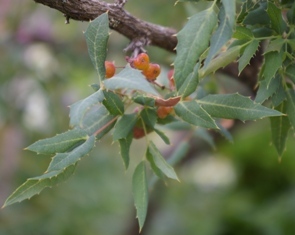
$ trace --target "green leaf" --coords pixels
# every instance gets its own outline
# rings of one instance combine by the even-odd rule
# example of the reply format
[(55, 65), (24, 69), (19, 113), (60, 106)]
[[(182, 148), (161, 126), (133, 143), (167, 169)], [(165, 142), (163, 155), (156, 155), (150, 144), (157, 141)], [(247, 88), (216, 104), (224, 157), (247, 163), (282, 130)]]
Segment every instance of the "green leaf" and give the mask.
[(144, 108), (140, 113), (140, 115), (144, 122), (147, 126), (153, 128), (155, 125), (157, 121), (157, 113), (155, 109), (148, 108)]
[(79, 129), (73, 129), (53, 137), (41, 140), (38, 141), (26, 148), (27, 149), (38, 153), (47, 154), (61, 153), (66, 152), (80, 145), (87, 140), (88, 136), (87, 134), (88, 133), (83, 130)]
[(199, 71), (199, 78), (203, 78), (212, 73), (236, 60), (236, 59), (240, 54), (240, 50), (244, 47), (240, 45), (239, 45), (231, 48), (230, 48), (212, 60), (210, 64), (205, 68), (201, 68)]
[(258, 5), (260, 6), (250, 11), (245, 18), (243, 22), (243, 24), (250, 25), (269, 25), (270, 21), (270, 19), (267, 13), (266, 14), (267, 3), (265, 2), (259, 2)]
[(204, 11), (198, 13), (191, 17), (187, 23), (183, 28), (177, 35), (178, 43), (176, 48), (177, 54), (174, 64), (175, 71), (174, 76), (176, 84), (177, 89), (179, 89), (193, 70), (196, 62), (197, 62), (200, 56), (208, 47), (211, 34), (217, 23), (217, 17), (212, 7)]
[(239, 119), (243, 121), (248, 120), (253, 120), (270, 116), (279, 116), (283, 115), (283, 114), (275, 110), (270, 109), (252, 101), (250, 98), (242, 96), (238, 94), (219, 94), (215, 95), (210, 95), (206, 96), (197, 102), (212, 116), (218, 118), (235, 119)]
[(94, 105), (99, 103), (100, 101), (101, 103), (104, 98), (104, 95), (102, 90), (98, 90), (98, 91), (94, 93), (86, 98), (77, 102), (70, 106), (70, 126), (77, 127), (81, 127), (84, 116), (89, 109)]
[(70, 152), (66, 153), (59, 153), (53, 157), (53, 158), (46, 172), (45, 173), (53, 171), (61, 171), (70, 166), (74, 164), (91, 151), (94, 146), (95, 142), (95, 136), (90, 136), (85, 142)]
[(139, 222), (140, 231), (142, 230), (146, 217), (148, 205), (148, 189), (146, 172), (145, 161), (141, 161), (137, 166), (134, 172), (132, 180), (132, 190), (133, 192), (135, 205), (137, 213), (138, 222)]
[(294, 90), (289, 90), (286, 92), (287, 96), (287, 101), (286, 112), (288, 116), (288, 118), (293, 128), (295, 128), (295, 94)]
[(88, 49), (88, 52), (91, 60), (98, 74), (99, 84), (105, 77), (105, 67), (104, 63), (106, 58), (107, 50), (107, 46), (109, 35), (109, 24), (108, 15), (109, 14), (105, 13), (98, 16), (94, 21), (90, 22), (88, 28), (86, 29), (85, 36)]
[(115, 75), (110, 79), (104, 80), (104, 84), (105, 88), (110, 90), (123, 89), (128, 89), (146, 92), (147, 93), (158, 96), (159, 95), (158, 93), (151, 84), (151, 83), (148, 82), (144, 76), (139, 70), (131, 68), (129, 65), (119, 73)]
[(282, 35), (286, 30), (287, 26), (285, 22), (282, 17), (282, 13), (280, 9), (275, 6), (272, 2), (268, 2), (267, 13), (269, 16), (271, 23), (271, 28), (275, 30), (279, 35)]
[(239, 26), (237, 26), (235, 31), (233, 35), (233, 39), (234, 38), (241, 40), (245, 40), (248, 41), (253, 39), (254, 37), (254, 36), (251, 30), (245, 27)]
[[(287, 116), (282, 116), (278, 117), (271, 117), (270, 119), (271, 123), (272, 137), (272, 142), (273, 142), (280, 157), (281, 157), (285, 149), (285, 143), (288, 136), (288, 134), (290, 127), (290, 123)], [(282, 102), (280, 106), (275, 109), (279, 111), (280, 112), (285, 113), (286, 111), (286, 102)]]
[(129, 165), (129, 158), (130, 160), (129, 154), (130, 148), (133, 138), (133, 133), (130, 133), (126, 138), (118, 140), (120, 145), (120, 151), (125, 167), (126, 171), (128, 169)]
[(156, 176), (160, 178), (160, 179), (164, 179), (165, 177), (165, 176), (161, 170), (156, 166), (153, 156), (150, 152), (149, 147), (146, 152), (146, 158), (149, 162), (152, 169)]
[(247, 15), (248, 15), (249, 12), (258, 7), (258, 4), (255, 2), (251, 0), (245, 0), (247, 1), (243, 1), (241, 8), (241, 10), (239, 14), (237, 19), (237, 23), (242, 23)]
[(96, 134), (96, 139), (100, 139), (101, 138), (112, 129), (116, 121), (116, 116), (112, 115), (110, 115), (107, 109), (102, 105), (98, 105), (93, 107), (92, 108), (85, 116), (82, 123), (82, 129), (86, 131), (89, 136), (95, 134)]
[(198, 74), (199, 76), (198, 72), (200, 65), (201, 64), (197, 63), (194, 68), (193, 72), (192, 72), (181, 86), (178, 92), (178, 96), (179, 95), (183, 97), (186, 97), (193, 93), (196, 89), (199, 83)]
[(154, 130), (161, 138), (165, 143), (169, 145), (170, 143), (170, 141), (169, 138), (165, 135), (166, 134), (158, 129), (154, 128)]
[(75, 169), (75, 165), (71, 165), (65, 169), (58, 171), (52, 171), (38, 177), (32, 178), (30, 178), (23, 184), (18, 188), (8, 197), (3, 206), (4, 207), (13, 204), (17, 202), (20, 202), (26, 199), (30, 199), (33, 196), (40, 193), (41, 191), (47, 187), (52, 187), (67, 179), (73, 174)]
[(290, 24), (295, 24), (295, 2), (294, 2), (291, 8), (287, 13), (287, 18)]
[(105, 99), (103, 100), (103, 104), (112, 115), (123, 115), (124, 113), (124, 104), (121, 99), (118, 95), (110, 91), (108, 91), (104, 90), (103, 92)]
[(259, 43), (261, 43), (257, 40), (253, 40), (245, 49), (242, 55), (239, 60), (239, 64), (238, 68), (239, 70), (239, 74), (241, 73), (244, 68), (248, 65), (251, 59), (255, 54), (259, 46)]
[(255, 102), (259, 103), (263, 103), (264, 101), (274, 94), (279, 87), (281, 82), (281, 77), (278, 73), (275, 78), (271, 80), (270, 84), (268, 86), (268, 81), (264, 80), (260, 81), (259, 88), (257, 92), (257, 94), (255, 98)]
[(270, 41), (264, 52), (265, 53), (267, 53), (271, 51), (275, 51), (280, 52), (283, 46), (286, 42), (286, 40), (280, 37)]
[(209, 114), (195, 101), (184, 101), (186, 102), (181, 102), (179, 103), (174, 107), (176, 115), (178, 116), (185, 121), (189, 123), (194, 125), (203, 127), (208, 128), (218, 129), (218, 128), (215, 122)]
[(264, 65), (262, 73), (262, 75), (265, 79), (268, 87), (271, 82), (271, 81), (275, 76), (275, 75), (278, 70), (282, 65), (283, 61), (282, 56), (282, 54), (276, 51), (272, 51), (267, 53), (263, 56), (265, 57)]
[(137, 120), (137, 114), (135, 113), (131, 113), (133, 114), (124, 114), (120, 119), (115, 126), (113, 136), (113, 140), (115, 141), (123, 138), (127, 138), (127, 137), (132, 130)]
[(144, 106), (155, 107), (155, 98), (150, 97), (142, 95), (137, 94), (137, 95), (132, 98), (134, 102), (140, 104)]
[(166, 161), (158, 149), (153, 142), (150, 142), (148, 148), (149, 153), (153, 156), (153, 159), (156, 166), (161, 172), (169, 178), (174, 179), (179, 181), (179, 180), (174, 170)]
[(231, 0), (222, 0), (223, 4), (218, 15), (219, 23), (217, 30), (214, 32), (210, 40), (210, 47), (208, 55), (204, 63), (204, 67), (206, 68), (213, 58), (225, 44), (227, 42), (231, 39), (233, 33), (235, 18), (235, 1)]
[(285, 72), (287, 76), (291, 79), (294, 84), (295, 84), (295, 64), (290, 64), (286, 69), (286, 70)]
[(280, 105), (286, 98), (286, 93), (284, 88), (282, 82), (280, 82), (278, 87), (275, 93), (272, 95), (271, 100), (274, 107), (276, 107)]

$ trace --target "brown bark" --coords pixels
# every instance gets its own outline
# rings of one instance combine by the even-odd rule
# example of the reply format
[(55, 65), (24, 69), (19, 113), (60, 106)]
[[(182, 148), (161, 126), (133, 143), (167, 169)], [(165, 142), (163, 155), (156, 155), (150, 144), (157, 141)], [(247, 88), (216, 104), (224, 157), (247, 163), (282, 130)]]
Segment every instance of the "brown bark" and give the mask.
[(112, 4), (96, 0), (34, 0), (34, 1), (55, 9), (63, 13), (68, 21), (70, 19), (81, 21), (89, 21), (108, 11), (110, 24), (110, 28), (129, 38), (132, 42), (127, 49), (133, 50), (136, 48), (141, 48), (147, 45), (152, 45), (157, 46), (172, 52), (176, 46), (177, 42), (177, 38), (175, 37), (176, 31), (171, 28), (165, 27), (147, 22), (134, 17), (122, 8), (123, 4), (117, 3)]

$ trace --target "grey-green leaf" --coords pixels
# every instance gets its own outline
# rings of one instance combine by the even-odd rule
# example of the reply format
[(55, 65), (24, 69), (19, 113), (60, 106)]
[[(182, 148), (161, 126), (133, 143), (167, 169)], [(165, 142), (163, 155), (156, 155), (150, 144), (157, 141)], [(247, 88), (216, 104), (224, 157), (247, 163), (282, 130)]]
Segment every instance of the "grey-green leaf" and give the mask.
[(105, 13), (97, 17), (96, 19), (89, 23), (89, 25), (86, 30), (85, 35), (89, 55), (92, 62), (98, 74), (99, 83), (99, 85), (103, 79), (104, 81), (105, 75), (105, 65), (104, 63), (106, 59), (107, 50), (107, 46), (109, 35), (109, 24), (108, 15), (109, 14)]
[(185, 121), (189, 123), (194, 125), (203, 127), (208, 128), (218, 129), (218, 128), (214, 120), (196, 101), (188, 101), (184, 102), (179, 102), (174, 108), (176, 115), (178, 116)]
[(198, 70), (199, 72), (200, 63), (197, 63), (194, 68), (194, 70), (190, 73), (188, 77), (181, 86), (178, 92), (178, 96), (179, 95), (183, 97), (186, 97), (193, 93), (196, 89), (199, 83)]
[(280, 9), (276, 7), (276, 5), (271, 2), (268, 2), (267, 11), (267, 15), (268, 13), (271, 23), (271, 28), (275, 30), (279, 35), (282, 35), (286, 30), (287, 26), (285, 22), (282, 17), (282, 13)]
[(18, 188), (8, 197), (3, 206), (4, 207), (13, 204), (17, 202), (20, 202), (26, 199), (30, 199), (33, 196), (40, 193), (41, 191), (47, 187), (51, 187), (54, 186), (70, 177), (74, 172), (75, 168), (75, 165), (72, 165), (67, 168), (59, 171), (52, 171), (38, 177), (32, 178), (30, 178), (23, 184)]
[(250, 98), (242, 96), (238, 94), (217, 94), (215, 95), (210, 95), (206, 96), (197, 102), (212, 116), (218, 118), (235, 119), (239, 119), (243, 121), (248, 120), (253, 120), (266, 117), (273, 116), (279, 116), (284, 115), (276, 110), (270, 109), (252, 101)]
[(38, 153), (47, 154), (61, 153), (66, 152), (74, 148), (75, 147), (80, 145), (87, 140), (88, 136), (86, 131), (79, 129), (73, 129), (53, 137), (41, 140), (38, 141), (26, 148), (27, 149)]
[(239, 60), (239, 65), (238, 67), (239, 71), (239, 75), (245, 67), (249, 64), (250, 60), (255, 54), (257, 50), (259, 45), (259, 41), (257, 40), (253, 40), (245, 49), (242, 55)]
[(70, 126), (77, 127), (81, 127), (83, 119), (86, 113), (93, 105), (97, 104), (103, 100), (104, 98), (103, 92), (102, 90), (98, 90), (98, 91), (87, 97), (86, 98), (75, 103), (70, 106)]
[(204, 63), (204, 67), (206, 68), (209, 63), (210, 63), (212, 59), (219, 51), (232, 36), (234, 28), (235, 14), (235, 8), (236, 8), (234, 0), (222, 0), (223, 4), (221, 8), (218, 16), (219, 20), (219, 24), (217, 29), (213, 34), (210, 40), (210, 47), (208, 55)]
[(174, 64), (175, 71), (174, 76), (176, 84), (177, 90), (181, 87), (185, 80), (193, 70), (196, 63), (201, 55), (208, 47), (211, 34), (217, 23), (217, 17), (215, 12), (212, 7), (204, 11), (198, 13), (191, 17), (185, 26), (177, 35), (178, 43), (176, 48), (177, 54)]
[(95, 136), (90, 136), (85, 142), (70, 152), (66, 153), (59, 153), (53, 157), (53, 158), (46, 172), (57, 171), (61, 171), (70, 166), (74, 164), (91, 151), (94, 146), (95, 142)]
[(267, 85), (268, 87), (271, 81), (275, 76), (275, 75), (278, 70), (282, 65), (283, 62), (282, 53), (276, 51), (272, 51), (267, 53), (263, 56), (265, 57), (264, 65), (262, 73), (262, 75), (265, 79), (267, 83)]
[(128, 66), (119, 73), (115, 75), (110, 79), (105, 80), (104, 83), (105, 88), (109, 89), (110, 90), (123, 89), (127, 89), (145, 92), (149, 94), (156, 95), (156, 96), (160, 95), (158, 93), (151, 84), (151, 83), (148, 82), (144, 76), (139, 70), (131, 68), (132, 67)]
[(113, 139), (115, 141), (120, 139), (125, 138), (129, 135), (136, 123), (137, 119), (137, 114), (135, 113), (131, 113), (133, 114), (127, 114), (123, 115), (117, 123), (114, 128)]
[(268, 86), (268, 81), (264, 80), (260, 81), (259, 86), (259, 90), (258, 88), (257, 94), (255, 98), (255, 102), (260, 103), (262, 103), (267, 99), (274, 94), (279, 87), (281, 82), (281, 78), (279, 74), (277, 74), (275, 78), (271, 80), (270, 84)]
[(120, 149), (120, 153), (122, 157), (125, 167), (126, 171), (128, 169), (129, 165), (129, 158), (130, 160), (129, 154), (130, 148), (133, 138), (133, 133), (130, 133), (127, 137), (123, 139), (119, 139), (118, 142), (119, 140)]
[(169, 178), (174, 179), (179, 181), (179, 180), (172, 166), (169, 165), (164, 158), (158, 149), (153, 142), (150, 142), (148, 148), (149, 153), (153, 156), (153, 159), (155, 164), (160, 171)]
[(140, 229), (140, 231), (142, 230), (146, 217), (148, 205), (148, 189), (146, 172), (145, 161), (141, 161), (137, 166), (133, 174), (132, 183), (132, 188), (137, 215), (138, 220)]
[(101, 138), (112, 129), (116, 121), (116, 116), (109, 114), (108, 110), (102, 105), (100, 104), (101, 105), (94, 106), (87, 112), (83, 120), (82, 125), (82, 129), (86, 131), (89, 136), (94, 134), (96, 135), (96, 139), (100, 139)]

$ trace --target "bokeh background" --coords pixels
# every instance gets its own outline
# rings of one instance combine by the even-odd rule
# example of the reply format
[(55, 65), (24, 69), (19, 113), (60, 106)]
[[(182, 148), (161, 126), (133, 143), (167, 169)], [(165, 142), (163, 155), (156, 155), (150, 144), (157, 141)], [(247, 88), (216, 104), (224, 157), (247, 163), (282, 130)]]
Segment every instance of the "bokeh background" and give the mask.
[[(255, 122), (241, 123), (231, 130), (234, 140), (234, 144), (223, 138), (217, 138), (215, 149), (200, 138), (195, 139), (197, 148), (175, 167), (182, 183), (168, 181), (166, 184), (159, 182), (151, 189), (149, 213), (142, 235), (177, 235), (181, 234), (222, 235), (290, 235), (295, 234), (295, 149), (293, 133), (290, 133), (286, 151), (280, 163), (272, 145), (268, 120), (260, 120)], [(42, 174), (50, 161), (50, 157), (36, 154), (22, 149), (39, 139), (49, 137), (67, 130), (69, 121), (69, 105), (91, 94), (92, 90), (89, 85), (96, 82), (96, 75), (88, 55), (83, 33), (89, 23), (72, 21), (68, 25), (64, 24), (65, 19), (61, 13), (30, 0), (1, 0), (0, 5), (0, 205), (21, 184), (28, 178)], [(111, 136), (107, 135), (88, 156), (81, 161), (74, 175), (67, 181), (52, 189), (46, 189), (41, 194), (21, 203), (0, 210), (0, 235), (127, 235), (138, 234), (138, 230), (131, 190), (131, 179), (134, 166), (143, 157), (145, 144), (141, 139), (131, 146), (132, 164), (126, 172), (120, 158), (117, 143), (113, 143)], [(180, 29), (194, 9), (193, 5), (183, 4), (174, 5), (174, 1), (168, 0), (157, 1), (129, 0), (125, 8), (134, 15), (151, 22)], [(123, 49), (128, 45), (128, 40), (112, 31), (109, 44), (108, 60), (114, 60), (117, 66), (125, 66)], [(148, 52), (153, 61), (161, 64), (163, 73), (167, 72), (175, 56), (159, 48), (148, 47)], [(243, 86), (230, 78), (219, 77), (215, 79), (225, 87), (231, 87), (235, 90), (244, 91)], [(163, 151), (169, 152), (160, 140), (156, 140)], [(168, 132), (176, 141), (179, 132)]]

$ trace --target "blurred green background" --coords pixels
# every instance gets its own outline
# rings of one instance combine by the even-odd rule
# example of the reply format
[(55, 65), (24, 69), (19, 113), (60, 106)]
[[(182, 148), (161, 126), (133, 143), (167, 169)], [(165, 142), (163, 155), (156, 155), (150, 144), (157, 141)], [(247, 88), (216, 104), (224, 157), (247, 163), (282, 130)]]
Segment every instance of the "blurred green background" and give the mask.
[[(68, 129), (68, 121), (69, 105), (91, 94), (92, 90), (89, 85), (96, 82), (96, 75), (88, 55), (83, 33), (87, 26), (87, 22), (70, 21), (69, 25), (64, 24), (65, 20), (61, 13), (28, 0), (1, 0), (0, 5), (0, 205), (21, 184), (28, 178), (43, 174), (51, 158), (22, 150), (27, 146), (39, 139), (49, 137)], [(267, 120), (239, 125), (233, 132), (234, 144), (224, 140), (218, 142), (215, 151), (206, 146), (201, 152), (197, 151), (176, 167), (181, 183), (168, 181), (167, 185), (160, 182), (151, 190), (149, 214), (142, 235), (177, 235), (181, 234), (222, 235), (240, 234), (245, 235), (290, 235), (295, 233), (295, 148), (293, 135), (287, 143), (287, 150), (280, 164), (274, 148), (270, 143), (270, 131)], [(123, 235), (138, 234), (131, 190), (131, 179), (134, 166), (143, 156), (145, 143), (141, 140), (132, 145), (132, 163), (129, 170), (125, 171), (117, 146), (108, 135), (98, 143), (92, 154), (81, 161), (74, 175), (67, 181), (52, 189), (46, 189), (41, 194), (19, 204), (13, 205), (0, 211), (0, 235)], [(191, 10), (191, 5), (174, 5), (174, 1), (165, 0), (157, 1), (129, 0), (125, 8), (134, 15), (151, 22), (180, 29)], [(128, 45), (128, 40), (114, 32), (110, 38), (108, 60), (114, 60), (117, 66), (125, 65), (123, 49)], [(158, 48), (148, 48), (151, 60), (161, 64), (163, 71), (167, 71), (173, 60), (174, 55)]]

